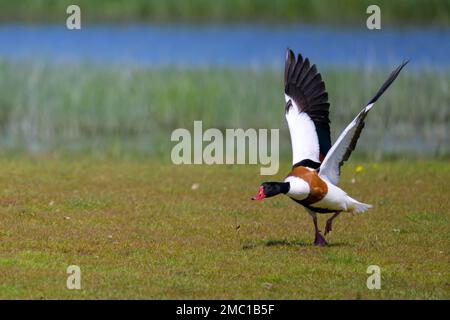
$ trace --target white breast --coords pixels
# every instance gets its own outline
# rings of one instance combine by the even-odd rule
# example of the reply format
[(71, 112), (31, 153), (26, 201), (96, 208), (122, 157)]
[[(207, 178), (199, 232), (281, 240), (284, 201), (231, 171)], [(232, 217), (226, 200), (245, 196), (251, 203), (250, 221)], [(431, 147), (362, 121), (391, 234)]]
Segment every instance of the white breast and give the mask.
[(298, 200), (302, 200), (307, 198), (310, 192), (310, 188), (307, 182), (300, 178), (292, 176), (288, 176), (284, 181), (284, 182), (288, 182), (290, 183), (290, 187), (289, 191), (287, 195), (294, 199)]

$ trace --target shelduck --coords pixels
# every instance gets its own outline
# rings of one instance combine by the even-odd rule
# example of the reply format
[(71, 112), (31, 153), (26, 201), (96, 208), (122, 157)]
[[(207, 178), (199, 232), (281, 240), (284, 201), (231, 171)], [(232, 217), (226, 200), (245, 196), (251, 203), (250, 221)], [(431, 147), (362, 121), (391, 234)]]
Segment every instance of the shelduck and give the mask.
[(251, 200), (260, 200), (280, 194), (285, 194), (293, 200), (304, 207), (311, 216), (314, 224), (315, 234), (314, 245), (325, 246), (327, 242), (318, 227), (317, 220), (317, 214), (333, 213), (326, 222), (324, 236), (332, 230), (332, 222), (341, 212), (362, 213), (373, 206), (358, 201), (349, 196), (345, 191), (338, 187), (341, 166), (347, 161), (355, 147), (358, 139), (365, 124), (364, 120), (374, 104), (396, 78), (408, 61), (405, 62), (392, 72), (389, 77), (374, 96), (344, 130), (333, 145), (331, 145), (328, 95), (322, 78), (315, 65), (311, 66), (308, 58), (305, 59), (299, 54), (296, 60), (293, 50), (287, 49), (284, 74), (285, 106), (285, 114), (289, 129), (292, 147), (293, 165), (292, 170), (282, 182), (262, 182), (257, 195)]

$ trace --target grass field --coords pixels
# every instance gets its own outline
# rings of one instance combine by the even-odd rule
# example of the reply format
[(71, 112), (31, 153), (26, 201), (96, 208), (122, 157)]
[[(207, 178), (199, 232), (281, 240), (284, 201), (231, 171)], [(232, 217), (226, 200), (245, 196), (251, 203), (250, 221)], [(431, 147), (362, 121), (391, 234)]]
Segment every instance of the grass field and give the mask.
[[(188, 0), (134, 0), (130, 1), (118, 0), (79, 0), (75, 3), (80, 6), (84, 22), (91, 24), (108, 21), (123, 22), (145, 22), (154, 23), (179, 22), (202, 23), (206, 22), (221, 23), (235, 22), (288, 23), (356, 24), (364, 24), (368, 16), (365, 11), (369, 5), (374, 4), (372, 0), (324, 0), (320, 1), (310, 0), (252, 0)], [(393, 1), (379, 0), (375, 3), (381, 8), (383, 24), (388, 25), (409, 25), (413, 24), (450, 25), (450, 0), (399, 0)], [(22, 0), (18, 2), (14, 2), (7, 0), (0, 0), (0, 21), (50, 22), (64, 22), (66, 17), (66, 7), (74, 2), (69, 0)]]
[[(369, 212), (358, 216), (343, 215), (336, 220), (333, 233), (328, 237), (330, 247), (322, 248), (312, 246), (313, 228), (309, 217), (303, 209), (287, 198), (279, 197), (256, 203), (249, 200), (262, 181), (257, 166), (174, 166), (160, 161), (98, 160), (88, 157), (67, 160), (49, 157), (13, 157), (0, 159), (0, 298), (236, 298), (275, 299), (324, 298), (375, 299), (381, 298), (430, 299), (450, 299), (450, 207), (448, 195), (448, 182), (450, 178), (450, 163), (442, 161), (414, 162), (346, 163), (340, 185), (357, 199), (375, 205)], [(73, 264), (80, 266), (82, 290), (66, 290), (66, 267)], [(366, 289), (367, 267), (374, 264), (381, 267), (382, 290)], [(279, 176), (268, 179), (282, 178), (290, 165), (283, 164)], [(356, 165), (362, 165), (363, 171), (356, 173)]]
[[(193, 120), (203, 120), (203, 128), (280, 128), (280, 148), (286, 162), (290, 157), (288, 132), (283, 115), (282, 73), (269, 69), (229, 69), (149, 68), (127, 65), (51, 64), (40, 61), (0, 62), (0, 275), (0, 298), (158, 298), (219, 298), (272, 299), (331, 298), (370, 299), (386, 298), (427, 299), (450, 298), (450, 207), (448, 193), (450, 142), (448, 132), (450, 121), (450, 70), (431, 71), (406, 68), (370, 114), (352, 162), (345, 165), (341, 184), (354, 198), (375, 205), (370, 212), (354, 217), (347, 215), (338, 218), (326, 248), (312, 247), (313, 229), (310, 218), (304, 210), (289, 199), (280, 197), (257, 203), (250, 201), (263, 179), (257, 166), (174, 166), (170, 164), (171, 132), (180, 126), (192, 130)], [(333, 140), (378, 89), (391, 70), (367, 70), (321, 69), (330, 97)], [(66, 267), (77, 264), (82, 270), (82, 291), (71, 291), (66, 288)], [(368, 265), (379, 265), (382, 271), (382, 290), (370, 291), (366, 287)], [(281, 179), (290, 167), (285, 161), (277, 177), (268, 177), (264, 180)], [(372, 162), (359, 162), (363, 155)], [(405, 160), (387, 161), (396, 157)]]
[[(171, 132), (178, 127), (192, 129), (194, 120), (203, 120), (203, 128), (281, 128), (281, 150), (290, 152), (288, 132), (283, 113), (284, 102), (281, 72), (268, 69), (251, 70), (221, 69), (140, 68), (131, 66), (100, 66), (87, 64), (55, 65), (38, 62), (4, 62), (0, 63), (0, 127), (1, 131), (0, 148), (3, 152), (49, 153), (57, 152), (108, 155), (159, 155), (166, 158), (173, 145), (170, 141)], [(445, 157), (450, 154), (448, 129), (450, 125), (450, 74), (448, 70), (437, 71), (415, 70), (412, 61), (376, 106), (370, 116), (358, 147), (358, 155), (366, 154), (377, 160), (386, 156), (407, 154), (430, 157)], [(354, 69), (320, 69), (328, 90), (331, 105), (332, 137), (333, 141), (380, 87), (392, 70)]]

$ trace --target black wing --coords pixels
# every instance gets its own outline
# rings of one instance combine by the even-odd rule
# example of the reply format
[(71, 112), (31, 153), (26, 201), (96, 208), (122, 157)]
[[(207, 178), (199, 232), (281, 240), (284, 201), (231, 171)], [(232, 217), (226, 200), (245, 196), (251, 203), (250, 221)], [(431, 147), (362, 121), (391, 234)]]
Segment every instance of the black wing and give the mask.
[(368, 113), (374, 104), (378, 99), (394, 81), (403, 68), (409, 61), (406, 61), (391, 73), (388, 79), (384, 83), (373, 98), (371, 99), (363, 109), (341, 134), (320, 166), (320, 175), (325, 177), (334, 184), (338, 184), (340, 173), (340, 168), (348, 159), (355, 148), (365, 123), (364, 121)]
[[(315, 65), (311, 66), (308, 58), (304, 59), (299, 53), (297, 61), (292, 50), (287, 49), (284, 78), (285, 86), (285, 93), (290, 99), (294, 100), (296, 106), (300, 109), (299, 112), (303, 112), (309, 116), (314, 123), (319, 143), (320, 153), (319, 159), (322, 161), (331, 147), (329, 109), (330, 105), (328, 101), (328, 96), (322, 78)], [(286, 113), (293, 106), (287, 100), (286, 107)]]

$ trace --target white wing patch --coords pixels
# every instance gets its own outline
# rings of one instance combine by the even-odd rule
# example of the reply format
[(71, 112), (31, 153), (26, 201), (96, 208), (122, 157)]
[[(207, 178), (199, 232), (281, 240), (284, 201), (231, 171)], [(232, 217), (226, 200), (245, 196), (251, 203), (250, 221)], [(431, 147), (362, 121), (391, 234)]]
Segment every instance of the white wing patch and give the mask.
[(292, 104), (291, 106), (286, 114), (286, 118), (290, 132), (293, 160), (293, 165), (305, 159), (309, 159), (316, 162), (319, 162), (319, 142), (314, 123), (310, 117), (306, 113), (298, 111), (300, 110), (293, 100), (287, 95), (285, 95), (286, 104), (290, 99)]
[(367, 113), (372, 107), (373, 103), (366, 106), (356, 117), (345, 129), (341, 134), (335, 143), (332, 147), (328, 152), (325, 158), (320, 167), (319, 176), (325, 179), (335, 185), (339, 182), (339, 172), (340, 164), (349, 147), (361, 121), (360, 117), (363, 113)]

